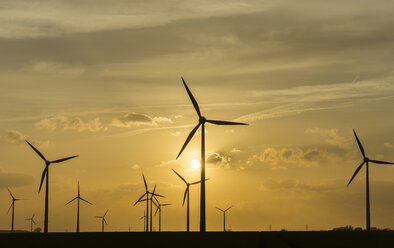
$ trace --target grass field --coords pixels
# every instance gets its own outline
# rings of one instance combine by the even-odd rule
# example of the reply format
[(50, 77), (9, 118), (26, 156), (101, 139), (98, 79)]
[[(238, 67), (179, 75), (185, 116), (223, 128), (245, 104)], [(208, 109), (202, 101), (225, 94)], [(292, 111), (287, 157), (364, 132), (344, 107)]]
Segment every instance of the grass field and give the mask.
[(256, 247), (312, 248), (339, 247), (348, 248), (355, 247), (359, 248), (366, 247), (394, 247), (394, 232), (390, 231), (358, 232), (333, 232), (325, 231), (297, 232), (288, 231), (284, 232), (210, 232), (203, 234), (195, 232), (190, 233), (174, 232), (151, 233), (133, 232), (99, 233), (51, 233), (47, 234), (33, 233), (4, 233), (0, 234), (0, 241), (1, 247), (13, 248), (18, 247), (67, 247), (71, 248), (78, 247), (153, 247), (157, 248), (162, 247)]

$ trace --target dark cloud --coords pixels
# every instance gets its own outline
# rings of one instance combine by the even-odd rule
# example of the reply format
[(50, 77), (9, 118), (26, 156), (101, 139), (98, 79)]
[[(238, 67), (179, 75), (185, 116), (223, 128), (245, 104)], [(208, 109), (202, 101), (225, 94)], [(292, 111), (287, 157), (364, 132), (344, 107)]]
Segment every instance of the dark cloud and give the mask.
[(26, 174), (17, 173), (7, 172), (3, 171), (0, 167), (0, 188), (13, 187), (18, 187), (22, 186), (31, 185), (34, 181), (34, 180), (33, 176)]
[(231, 167), (230, 163), (232, 159), (228, 154), (224, 153), (213, 153), (209, 155), (206, 161), (207, 163), (220, 168), (229, 168)]

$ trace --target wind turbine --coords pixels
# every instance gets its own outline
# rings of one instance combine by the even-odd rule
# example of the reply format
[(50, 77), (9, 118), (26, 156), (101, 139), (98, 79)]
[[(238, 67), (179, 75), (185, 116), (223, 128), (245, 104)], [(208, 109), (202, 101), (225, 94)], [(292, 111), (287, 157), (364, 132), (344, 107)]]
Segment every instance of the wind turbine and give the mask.
[(14, 230), (14, 219), (15, 205), (15, 201), (21, 200), (23, 199), (18, 199), (14, 197), (10, 190), (7, 188), (8, 191), (12, 199), (12, 202), (7, 212), (7, 215), (11, 209), (12, 207), (12, 216), (11, 231), (12, 233)]
[[(134, 204), (134, 206), (140, 202), (146, 201), (146, 211), (147, 215), (146, 228), (146, 232), (148, 232), (149, 230), (149, 200), (151, 200), (151, 198), (149, 198), (149, 195), (152, 195), (160, 197), (164, 197), (164, 196), (157, 194), (153, 193), (155, 192), (156, 184), (152, 193), (148, 190), (148, 186), (145, 179), (144, 174), (142, 174), (145, 188), (145, 192)], [(152, 230), (152, 211), (150, 214), (150, 220), (151, 218), (150, 225), (150, 231), (153, 231)], [(142, 199), (146, 196), (146, 197), (143, 201)], [(152, 205), (151, 207), (152, 210)], [(150, 203), (152, 204), (152, 202)]]
[(33, 214), (31, 218), (27, 218), (24, 220), (29, 220), (30, 221), (31, 229), (31, 233), (33, 229), (33, 223), (36, 224), (34, 220), (35, 214)]
[[(187, 198), (187, 224), (186, 222), (187, 232), (191, 231), (190, 230), (190, 214), (189, 203), (190, 203), (189, 199), (189, 195), (190, 191), (189, 188), (192, 184), (193, 185), (201, 183), (201, 181), (193, 182), (194, 183), (189, 183), (179, 174), (173, 169), (172, 169), (177, 176), (186, 184), (186, 189), (184, 195), (182, 206), (184, 206), (185, 201)], [(207, 178), (206, 180), (208, 180)]]
[(26, 140), (25, 140), (30, 147), (45, 161), (45, 168), (42, 174), (41, 181), (39, 189), (39, 193), (40, 193), (43, 182), (45, 177), (46, 177), (46, 185), (45, 204), (45, 209), (44, 228), (44, 233), (48, 233), (48, 215), (49, 209), (48, 211), (49, 205), (49, 165), (55, 163), (59, 163), (73, 158), (78, 157), (78, 155), (64, 158), (52, 161), (48, 161), (42, 154), (40, 151), (39, 151), (31, 144)]
[(102, 219), (102, 232), (104, 232), (104, 222), (107, 226), (108, 225), (105, 219), (106, 213), (107, 215), (108, 210), (106, 210), (105, 214), (102, 216), (94, 216), (94, 218), (98, 218)]
[(183, 78), (182, 76), (183, 83), (195, 109), (199, 118), (198, 124), (194, 127), (187, 138), (176, 159), (180, 156), (182, 152), (190, 141), (200, 126), (201, 126), (201, 185), (201, 190), (200, 213), (200, 232), (206, 232), (206, 214), (205, 191), (205, 125), (207, 122), (212, 124), (219, 125), (248, 125), (244, 123), (234, 122), (215, 120), (209, 120), (202, 116), (198, 105), (196, 101)]
[(77, 223), (76, 232), (79, 233), (79, 214), (80, 204), (80, 200), (81, 200), (91, 205), (93, 204), (91, 203), (90, 202), (86, 200), (81, 197), (80, 196), (80, 192), (79, 181), (78, 183), (78, 195), (74, 198), (65, 204), (66, 205), (67, 205), (75, 200), (77, 200)]
[(144, 215), (140, 218), (141, 219), (139, 220), (144, 219), (144, 232), (146, 232), (146, 224), (145, 224), (147, 220), (146, 221), (147, 218), (145, 210), (144, 211)]
[(157, 202), (158, 205), (157, 206), (155, 213), (156, 216), (157, 212), (159, 212), (159, 232), (161, 232), (161, 213), (162, 209), (161, 209), (162, 207), (172, 205), (170, 204), (162, 204), (155, 198)]
[(360, 150), (362, 154), (363, 158), (363, 162), (358, 166), (352, 177), (347, 185), (348, 187), (352, 181), (364, 164), (366, 164), (366, 230), (369, 231), (370, 229), (370, 208), (369, 187), (369, 162), (371, 162), (377, 164), (394, 164), (394, 163), (376, 160), (369, 159), (365, 154), (364, 148), (363, 147), (354, 129), (353, 130), (354, 134)]
[(156, 186), (156, 184), (152, 193), (150, 193), (150, 197), (148, 199), (144, 199), (140, 200), (141, 202), (144, 201), (150, 201), (150, 219), (149, 217), (150, 225), (150, 230), (152, 233), (153, 223), (153, 219), (152, 215), (153, 211), (153, 204), (157, 207), (155, 208), (159, 208), (159, 207), (158, 203), (155, 202), (154, 199), (158, 202), (158, 201), (156, 197), (157, 196), (165, 197), (160, 195), (155, 194)]
[(226, 212), (234, 206), (231, 206), (225, 210), (223, 210), (217, 207), (215, 208), (223, 212), (223, 218), (224, 216), (223, 225), (223, 232), (226, 232), (225, 225), (226, 227)]

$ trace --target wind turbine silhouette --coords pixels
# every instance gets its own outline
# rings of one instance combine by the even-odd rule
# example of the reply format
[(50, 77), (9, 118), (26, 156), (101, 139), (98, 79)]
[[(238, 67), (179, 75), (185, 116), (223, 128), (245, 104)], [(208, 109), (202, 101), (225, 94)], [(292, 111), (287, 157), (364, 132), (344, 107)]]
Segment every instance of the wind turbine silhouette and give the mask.
[(106, 221), (105, 217), (108, 212), (108, 211), (107, 209), (103, 216), (94, 216), (94, 218), (98, 218), (102, 219), (102, 232), (104, 232), (104, 222), (107, 226), (108, 225)]
[(366, 165), (366, 230), (369, 231), (370, 229), (370, 207), (369, 186), (369, 162), (371, 162), (377, 164), (394, 164), (394, 163), (376, 160), (369, 159), (365, 154), (364, 148), (363, 147), (354, 129), (353, 130), (355, 137), (358, 145), (363, 157), (363, 161), (357, 168), (352, 177), (347, 185), (348, 187), (352, 181), (357, 174), (363, 166), (365, 163)]
[(161, 232), (161, 211), (162, 211), (161, 207), (168, 206), (172, 204), (161, 204), (157, 199), (157, 198), (154, 199), (157, 201), (157, 205), (156, 205), (157, 207), (155, 213), (155, 217), (157, 213), (159, 210), (159, 232)]
[(31, 218), (27, 218), (24, 220), (29, 220), (30, 221), (31, 229), (31, 233), (33, 229), (33, 223), (36, 224), (34, 220), (35, 214), (33, 214)]
[(150, 219), (149, 217), (150, 225), (150, 230), (152, 233), (153, 223), (153, 219), (152, 215), (153, 211), (153, 203), (158, 209), (159, 205), (154, 201), (155, 199), (158, 203), (156, 196), (164, 197), (164, 196), (156, 194), (155, 195), (156, 186), (156, 184), (152, 193), (150, 193), (150, 197), (148, 199), (144, 199), (140, 200), (141, 202), (144, 201), (150, 201)]
[(93, 204), (86, 200), (81, 197), (80, 196), (80, 192), (79, 181), (78, 183), (78, 192), (77, 196), (65, 204), (65, 206), (74, 201), (75, 200), (77, 200), (77, 223), (76, 232), (79, 233), (79, 221), (80, 200), (81, 200), (91, 205), (93, 205)]
[(31, 144), (26, 140), (25, 140), (30, 147), (45, 161), (45, 168), (42, 174), (41, 181), (39, 189), (39, 193), (40, 193), (43, 182), (45, 177), (46, 177), (46, 185), (45, 204), (45, 209), (44, 228), (44, 233), (48, 233), (48, 215), (49, 209), (48, 211), (49, 205), (49, 165), (53, 164), (54, 163), (58, 163), (74, 158), (80, 156), (78, 155), (64, 158), (52, 161), (48, 161), (42, 154), (40, 151), (39, 151)]
[(8, 191), (12, 199), (12, 202), (7, 212), (7, 215), (11, 209), (12, 207), (12, 216), (11, 231), (12, 233), (14, 230), (14, 221), (15, 205), (15, 201), (21, 200), (23, 199), (18, 199), (14, 197), (10, 190), (7, 188)]
[[(182, 206), (184, 206), (185, 201), (186, 199), (187, 205), (187, 224), (186, 222), (187, 232), (191, 231), (190, 230), (190, 208), (189, 203), (190, 203), (189, 199), (189, 195), (190, 191), (189, 188), (192, 184), (193, 185), (201, 183), (201, 181), (193, 182), (194, 183), (189, 183), (179, 174), (173, 169), (172, 169), (177, 176), (186, 184), (186, 189), (184, 195)], [(206, 180), (208, 180), (207, 178)]]
[(224, 216), (223, 225), (223, 232), (226, 232), (225, 225), (226, 227), (226, 212), (234, 206), (231, 206), (225, 210), (223, 210), (217, 207), (215, 208), (223, 212), (223, 218)]
[(219, 125), (248, 125), (244, 123), (234, 122), (215, 120), (209, 120), (202, 116), (198, 105), (196, 101), (188, 87), (185, 81), (182, 76), (183, 83), (195, 109), (199, 118), (198, 124), (194, 127), (187, 138), (176, 159), (179, 157), (198, 129), (201, 125), (201, 185), (201, 189), (200, 212), (200, 232), (206, 232), (206, 213), (205, 190), (205, 125), (207, 122), (212, 124)]
[(144, 232), (146, 232), (146, 224), (145, 224), (147, 220), (146, 221), (147, 217), (144, 209), (144, 215), (140, 218), (141, 219), (139, 220), (144, 219)]
[[(145, 188), (145, 192), (134, 204), (134, 206), (140, 202), (146, 201), (146, 209), (147, 215), (146, 228), (146, 232), (148, 232), (149, 230), (149, 200), (151, 200), (151, 198), (149, 196), (149, 195), (161, 197), (165, 197), (164, 196), (157, 194), (155, 194), (156, 184), (152, 193), (148, 190), (148, 186), (145, 179), (144, 174), (142, 174)], [(150, 216), (150, 232), (152, 232), (152, 211), (151, 211)], [(151, 202), (151, 210), (152, 210), (152, 200)], [(142, 200), (143, 199), (146, 195), (146, 198)]]

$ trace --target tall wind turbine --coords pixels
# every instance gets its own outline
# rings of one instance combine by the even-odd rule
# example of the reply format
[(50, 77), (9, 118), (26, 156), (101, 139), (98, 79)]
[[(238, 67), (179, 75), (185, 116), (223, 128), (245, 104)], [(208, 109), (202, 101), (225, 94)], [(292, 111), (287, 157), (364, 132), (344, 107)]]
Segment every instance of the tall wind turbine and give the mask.
[(45, 204), (45, 210), (44, 229), (44, 233), (48, 233), (48, 215), (49, 209), (48, 211), (49, 205), (49, 166), (54, 163), (59, 163), (73, 158), (78, 157), (78, 155), (64, 158), (52, 161), (46, 160), (46, 158), (42, 155), (43, 154), (39, 151), (31, 144), (26, 140), (27, 144), (44, 160), (45, 164), (45, 168), (42, 174), (41, 181), (39, 189), (39, 193), (40, 193), (43, 182), (45, 177), (46, 177), (46, 185)]
[[(189, 197), (190, 192), (189, 188), (192, 184), (193, 185), (201, 183), (201, 181), (193, 182), (194, 183), (189, 183), (178, 173), (173, 169), (172, 169), (177, 176), (186, 184), (186, 189), (184, 195), (182, 206), (184, 206), (185, 201), (186, 199), (187, 205), (187, 219), (186, 228), (188, 233), (190, 230), (190, 213), (189, 202), (190, 204)], [(208, 180), (207, 178), (206, 180)]]
[[(144, 176), (144, 174), (142, 174), (145, 188), (145, 192), (134, 204), (134, 206), (140, 202), (146, 201), (146, 211), (147, 215), (146, 228), (146, 232), (148, 232), (149, 231), (149, 201), (152, 199), (148, 196), (150, 195), (154, 196), (163, 197), (162, 195), (156, 194), (154, 193), (156, 186), (156, 184), (153, 192), (151, 192), (148, 190), (148, 186), (146, 180)], [(151, 232), (152, 230), (152, 220), (151, 220), (150, 229)], [(150, 219), (153, 219), (152, 218), (152, 213), (150, 213), (151, 217)], [(145, 197), (147, 197), (143, 200), (141, 200)], [(152, 205), (151, 207), (152, 210)], [(152, 202), (150, 203), (152, 204)]]
[(200, 232), (206, 232), (206, 213), (205, 190), (205, 125), (207, 122), (212, 124), (219, 125), (248, 125), (244, 123), (234, 122), (215, 120), (209, 120), (202, 116), (198, 105), (196, 101), (183, 78), (182, 79), (183, 83), (190, 98), (199, 118), (198, 124), (193, 128), (186, 140), (177, 157), (177, 159), (190, 141), (200, 126), (201, 126), (201, 185), (201, 190), (200, 213)]
[[(148, 199), (144, 199), (140, 200), (140, 202), (145, 201), (150, 201), (150, 215), (149, 222), (150, 230), (152, 233), (153, 227), (153, 216), (152, 218), (153, 210), (153, 204), (157, 207), (155, 208), (159, 208), (158, 201), (156, 197), (157, 196), (164, 197), (164, 196), (156, 194), (155, 195), (156, 186), (157, 185), (155, 185), (152, 193), (149, 192), (150, 196)], [(156, 199), (157, 203), (155, 201)]]
[(105, 214), (102, 216), (94, 216), (94, 218), (98, 218), (102, 220), (101, 223), (102, 221), (102, 232), (104, 232), (104, 222), (107, 226), (108, 225), (106, 221), (105, 217), (108, 212), (108, 210), (106, 210)]
[(35, 214), (33, 214), (31, 218), (28, 218), (24, 219), (30, 221), (31, 231), (32, 233), (33, 229), (33, 224), (36, 224), (34, 220)]
[(140, 218), (141, 219), (139, 220), (144, 219), (144, 232), (146, 232), (146, 224), (145, 224), (147, 220), (146, 221), (147, 217), (144, 209), (144, 215)]
[(77, 223), (76, 232), (79, 233), (79, 220), (80, 200), (81, 200), (91, 205), (93, 204), (91, 203), (90, 202), (86, 200), (81, 197), (80, 196), (80, 192), (79, 181), (78, 183), (78, 192), (77, 196), (65, 204), (66, 205), (67, 205), (75, 200), (77, 200)]
[(155, 213), (156, 216), (157, 212), (159, 212), (159, 232), (161, 232), (161, 217), (162, 207), (172, 205), (170, 204), (162, 204), (155, 198), (157, 202), (157, 207)]
[(348, 187), (352, 181), (364, 164), (366, 164), (366, 230), (369, 231), (370, 229), (370, 208), (369, 187), (369, 162), (377, 164), (394, 164), (394, 163), (376, 160), (369, 159), (366, 155), (363, 147), (354, 129), (353, 130), (354, 134), (360, 150), (362, 154), (363, 158), (363, 162), (358, 166), (355, 172), (347, 185)]
[(10, 190), (7, 188), (8, 191), (12, 199), (12, 202), (7, 212), (8, 214), (12, 207), (12, 217), (11, 228), (11, 232), (15, 231), (14, 230), (14, 221), (15, 205), (15, 201), (21, 200), (23, 199), (18, 199), (14, 197)]
[(226, 212), (234, 206), (231, 206), (225, 210), (219, 209), (221, 208), (216, 207), (216, 209), (221, 210), (219, 211), (223, 212), (223, 218), (224, 216), (223, 225), (223, 232), (224, 232), (227, 230), (225, 229), (226, 225)]

